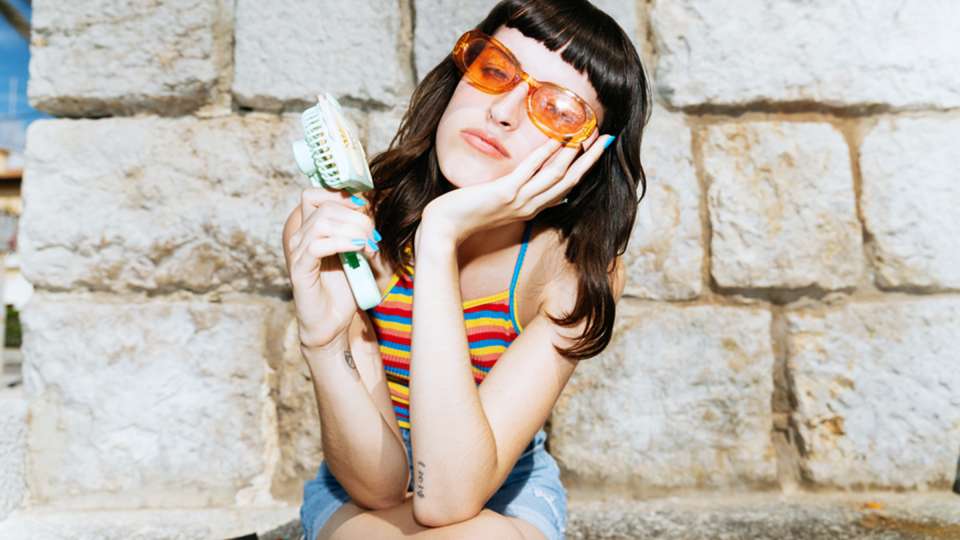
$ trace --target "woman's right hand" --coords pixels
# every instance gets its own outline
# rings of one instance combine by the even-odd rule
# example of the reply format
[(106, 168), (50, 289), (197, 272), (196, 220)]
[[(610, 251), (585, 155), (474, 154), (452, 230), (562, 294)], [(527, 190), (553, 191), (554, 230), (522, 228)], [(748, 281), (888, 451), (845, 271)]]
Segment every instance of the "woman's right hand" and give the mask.
[[(360, 206), (351, 200), (351, 196), (346, 190), (330, 190), (320, 187), (311, 187), (302, 191), (298, 220), (296, 208), (285, 225), (283, 237), (287, 269), (292, 286), (300, 333), (301, 347), (323, 347), (338, 339), (346, 339), (351, 321), (359, 310), (337, 254), (350, 251), (360, 252), (369, 259), (375, 254), (366, 239), (373, 240), (374, 223), (368, 205)], [(355, 244), (354, 239), (362, 241), (362, 245)]]

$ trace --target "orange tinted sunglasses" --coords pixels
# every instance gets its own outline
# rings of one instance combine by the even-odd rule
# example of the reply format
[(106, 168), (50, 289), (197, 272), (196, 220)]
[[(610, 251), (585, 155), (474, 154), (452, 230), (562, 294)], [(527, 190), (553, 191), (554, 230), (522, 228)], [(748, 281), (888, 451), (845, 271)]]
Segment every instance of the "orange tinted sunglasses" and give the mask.
[(529, 86), (526, 102), (528, 115), (535, 126), (548, 136), (571, 146), (579, 144), (591, 134), (597, 123), (597, 116), (587, 102), (572, 91), (554, 83), (537, 81), (522, 69), (519, 62), (506, 46), (494, 38), (478, 30), (469, 30), (461, 36), (454, 47), (452, 56), (455, 63), (471, 85), (487, 93), (500, 94), (510, 90), (522, 82), (527, 82)]

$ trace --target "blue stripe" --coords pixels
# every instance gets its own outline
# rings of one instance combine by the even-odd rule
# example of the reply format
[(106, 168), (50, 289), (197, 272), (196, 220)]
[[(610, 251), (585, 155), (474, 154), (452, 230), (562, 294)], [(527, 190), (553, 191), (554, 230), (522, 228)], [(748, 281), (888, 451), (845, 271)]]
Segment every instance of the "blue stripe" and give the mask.
[(404, 369), (392, 367), (393, 366), (384, 366), (384, 370), (392, 373), (406, 376), (409, 380), (409, 371)]
[(385, 338), (381, 338), (380, 343), (382, 345), (387, 346), (390, 348), (408, 352), (411, 350), (409, 345), (402, 344), (390, 341)]
[(469, 320), (483, 318), (497, 318), (505, 320), (509, 320), (509, 315), (502, 312), (491, 310), (483, 310), (469, 313), (464, 313), (465, 320)]
[(519, 273), (525, 254), (532, 229), (532, 221), (528, 221), (525, 226), (521, 249), (515, 267), (510, 286), (509, 301), (509, 315), (515, 331), (519, 334), (520, 332), (519, 325), (514, 316), (514, 306), (515, 290), (518, 279)]
[(494, 339), (487, 339), (471, 342), (469, 344), (470, 349), (481, 347), (496, 345), (501, 345), (506, 346), (510, 344), (505, 340), (492, 338)]
[(378, 313), (374, 313), (373, 318), (380, 320), (411, 324), (411, 317), (406, 317), (398, 315), (382, 314)]
[(408, 288), (401, 286), (398, 282), (390, 292), (393, 294), (402, 294), (408, 296), (412, 295), (413, 290), (412, 288)]
[(405, 418), (408, 418), (407, 411), (407, 410), (398, 405), (395, 405), (394, 408), (395, 412), (399, 415)]

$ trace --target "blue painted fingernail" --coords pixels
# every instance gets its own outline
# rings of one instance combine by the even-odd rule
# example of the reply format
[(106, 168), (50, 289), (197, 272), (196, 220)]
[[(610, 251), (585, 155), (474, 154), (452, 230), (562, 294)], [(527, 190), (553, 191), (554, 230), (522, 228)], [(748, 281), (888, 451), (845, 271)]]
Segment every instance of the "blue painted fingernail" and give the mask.
[(613, 136), (606, 141), (604, 145), (604, 149), (608, 148), (615, 140), (617, 136)]
[(363, 246), (366, 242), (366, 240), (364, 239), (353, 239), (352, 242), (355, 246)]
[(382, 240), (382, 237), (379, 232), (375, 229), (373, 231), (374, 240), (378, 242)]
[(358, 206), (362, 206), (366, 205), (366, 201), (360, 198), (355, 195), (351, 195), (351, 201), (358, 205)]
[(370, 240), (367, 240), (368, 245), (370, 246), (373, 251), (378, 251), (379, 249), (376, 243)]

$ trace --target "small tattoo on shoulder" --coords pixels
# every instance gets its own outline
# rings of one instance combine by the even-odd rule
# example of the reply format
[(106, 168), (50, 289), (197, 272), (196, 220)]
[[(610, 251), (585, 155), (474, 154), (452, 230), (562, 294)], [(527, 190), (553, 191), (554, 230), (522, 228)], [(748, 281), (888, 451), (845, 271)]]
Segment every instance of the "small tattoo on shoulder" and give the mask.
[(417, 461), (418, 468), (417, 473), (416, 492), (419, 497), (424, 498), (424, 472), (425, 464), (421, 461)]
[(345, 360), (348, 365), (353, 369), (356, 370), (356, 368), (352, 354), (349, 350), (345, 350), (344, 353)]

